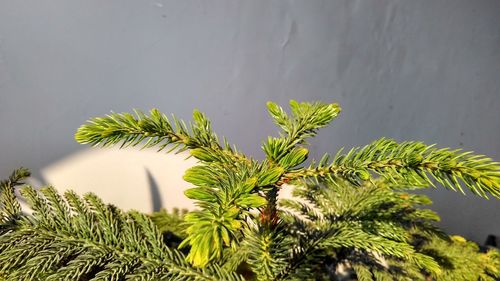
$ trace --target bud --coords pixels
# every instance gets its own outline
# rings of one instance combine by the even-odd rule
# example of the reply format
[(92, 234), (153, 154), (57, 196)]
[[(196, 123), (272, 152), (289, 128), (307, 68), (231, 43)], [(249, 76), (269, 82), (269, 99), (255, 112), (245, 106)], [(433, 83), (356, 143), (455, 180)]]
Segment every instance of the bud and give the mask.
[(198, 110), (196, 108), (193, 112), (193, 118), (196, 123), (200, 125), (206, 122), (205, 115)]
[(364, 181), (369, 180), (371, 176), (369, 172), (366, 170), (360, 170), (356, 172), (357, 176), (362, 180)]
[(280, 115), (279, 114), (280, 110), (279, 106), (275, 103), (271, 101), (268, 101), (266, 105), (267, 105), (268, 111), (274, 116)]
[(412, 155), (408, 160), (408, 164), (411, 166), (415, 166), (419, 164), (423, 161), (423, 156), (419, 154), (415, 154), (417, 155)]

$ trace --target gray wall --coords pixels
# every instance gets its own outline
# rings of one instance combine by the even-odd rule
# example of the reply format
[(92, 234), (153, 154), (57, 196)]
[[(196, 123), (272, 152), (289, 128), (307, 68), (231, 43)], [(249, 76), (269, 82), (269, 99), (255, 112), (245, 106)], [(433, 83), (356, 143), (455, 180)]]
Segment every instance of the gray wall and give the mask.
[[(456, 0), (426, 1), (139, 1), (78, 1), (0, 0), (0, 175), (4, 176), (19, 165), (29, 166), (37, 174), (42, 168), (82, 149), (72, 140), (75, 129), (89, 117), (116, 111), (128, 111), (132, 108), (148, 109), (154, 107), (188, 119), (194, 106), (205, 112), (213, 119), (215, 129), (247, 152), (261, 158), (260, 141), (276, 131), (265, 112), (265, 102), (270, 99), (285, 104), (289, 99), (335, 101), (343, 105), (342, 115), (312, 143), (314, 153), (334, 152), (341, 146), (361, 145), (382, 136), (403, 140), (413, 139), (471, 150), (500, 159), (500, 0), (460, 1)], [(500, 233), (500, 203), (440, 190), (430, 193), (443, 219), (442, 225), (448, 230), (482, 242), (488, 233)]]

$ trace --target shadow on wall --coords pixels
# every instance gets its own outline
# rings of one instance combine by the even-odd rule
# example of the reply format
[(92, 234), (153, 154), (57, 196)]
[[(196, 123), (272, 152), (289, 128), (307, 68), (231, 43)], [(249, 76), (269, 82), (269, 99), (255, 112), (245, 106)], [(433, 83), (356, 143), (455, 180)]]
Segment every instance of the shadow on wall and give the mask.
[(36, 179), (31, 183), (35, 186), (46, 185), (52, 185), (61, 192), (71, 189), (80, 194), (92, 192), (102, 198), (104, 202), (113, 204), (125, 210), (133, 209), (148, 213), (158, 210), (163, 207), (170, 210), (175, 207), (193, 209), (194, 205), (192, 201), (184, 196), (183, 191), (191, 185), (181, 178), (185, 170), (196, 164), (196, 160), (192, 158), (187, 159), (188, 153), (172, 154), (159, 153), (154, 150), (142, 150), (131, 148), (122, 150), (115, 148), (107, 148), (105, 149), (88, 149), (75, 153), (47, 166), (40, 170), (43, 181)]

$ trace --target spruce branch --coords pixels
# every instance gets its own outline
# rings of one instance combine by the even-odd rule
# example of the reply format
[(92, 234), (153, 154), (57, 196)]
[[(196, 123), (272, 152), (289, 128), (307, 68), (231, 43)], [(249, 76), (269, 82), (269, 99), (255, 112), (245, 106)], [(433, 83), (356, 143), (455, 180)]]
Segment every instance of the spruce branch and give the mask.
[[(416, 206), (430, 203), (428, 199), (421, 195), (412, 195), (394, 191), (385, 187), (382, 180), (377, 184), (367, 183), (358, 187), (354, 187), (347, 180), (334, 183), (326, 181), (319, 184), (310, 183), (295, 187), (293, 194), (299, 200), (285, 199), (280, 201), (280, 205), (283, 209), (281, 217), (288, 223), (291, 235), (295, 237), (298, 250), (292, 253), (293, 258), (290, 263), (287, 270), (282, 272), (280, 276), (287, 276), (300, 270), (309, 257), (326, 250), (336, 252), (346, 249), (353, 249), (370, 253), (375, 253), (385, 258), (392, 258), (404, 260), (406, 265), (411, 265), (437, 274), (440, 270), (439, 266), (433, 258), (419, 252), (411, 243), (415, 230), (419, 233), (434, 237), (441, 237), (442, 233), (433, 226), (432, 221), (436, 220), (434, 213), (419, 209)], [(376, 265), (380, 265), (380, 261), (375, 258), (369, 261)]]
[(489, 249), (485, 252), (481, 252), (478, 245), (459, 236), (453, 235), (448, 240), (436, 239), (432, 239), (422, 245), (420, 251), (428, 255), (432, 256), (442, 264), (442, 274), (433, 277), (440, 281), (467, 280), (494, 281), (500, 279), (500, 252), (496, 249)]
[(178, 208), (174, 208), (172, 212), (168, 212), (166, 209), (162, 209), (158, 212), (154, 212), (150, 217), (153, 222), (166, 240), (170, 243), (169, 247), (174, 247), (174, 245), (178, 246), (185, 237), (186, 224), (184, 218), (188, 211), (187, 209), (178, 210)]
[(496, 198), (500, 198), (500, 164), (482, 155), (474, 155), (470, 152), (464, 152), (460, 150), (453, 150), (446, 148), (438, 149), (431, 145), (426, 145), (420, 142), (403, 142), (399, 144), (392, 140), (386, 139), (381, 139), (361, 148), (355, 148), (344, 154), (340, 152), (330, 161), (330, 156), (325, 156), (318, 164), (292, 171), (284, 175), (285, 180), (290, 181), (301, 178), (327, 178), (333, 181), (337, 178), (346, 179), (357, 185), (372, 178), (372, 173), (382, 176), (392, 183), (417, 186), (434, 186), (433, 179), (450, 190), (464, 192), (464, 186), (477, 195), (486, 198), (490, 195)]
[[(285, 169), (289, 169), (303, 163), (308, 158), (308, 150), (300, 145), (305, 144), (306, 138), (315, 136), (318, 130), (326, 125), (337, 116), (340, 111), (340, 107), (336, 104), (327, 104), (319, 102), (313, 103), (299, 103), (293, 100), (290, 102), (291, 116), (288, 115), (283, 108), (272, 102), (267, 103), (268, 110), (275, 123), (283, 130), (279, 138), (269, 137), (262, 147), (270, 163), (276, 163)], [(287, 181), (277, 179), (269, 182), (270, 189), (266, 191), (267, 205), (260, 210), (259, 233), (259, 237), (264, 240), (260, 244), (260, 261), (264, 260), (259, 267), (255, 266), (256, 262), (249, 262), (253, 265), (259, 280), (279, 280), (286, 275), (281, 271), (289, 271), (288, 266), (282, 265), (276, 253), (282, 253), (287, 251), (283, 244), (284, 238), (280, 238), (279, 232), (283, 228), (279, 226), (279, 218), (277, 204), (277, 198), (280, 186)]]
[[(179, 148), (179, 152), (189, 148), (191, 154), (201, 161), (201, 165), (189, 169), (184, 176), (185, 180), (192, 183), (197, 187), (186, 191), (186, 196), (199, 201), (198, 205), (203, 209), (199, 212), (192, 213), (185, 217), (186, 223), (191, 226), (186, 229), (188, 236), (180, 246), (192, 246), (187, 259), (196, 266), (206, 266), (210, 260), (219, 258), (225, 246), (234, 246), (234, 237), (240, 228), (242, 217), (245, 211), (239, 208), (260, 207), (263, 199), (256, 194), (249, 194), (258, 183), (254, 182), (244, 186), (244, 193), (236, 185), (241, 181), (233, 176), (244, 170), (243, 178), (256, 174), (261, 183), (269, 173), (264, 171), (256, 172), (258, 168), (256, 163), (230, 146), (224, 138), (222, 146), (218, 138), (212, 131), (211, 125), (205, 115), (195, 110), (193, 114), (193, 122), (188, 126), (182, 121), (173, 116), (171, 121), (157, 110), (153, 109), (148, 116), (137, 110), (135, 116), (127, 113), (119, 114), (114, 113), (105, 117), (92, 119), (78, 130), (75, 137), (78, 142), (96, 145), (108, 146), (120, 143), (122, 147), (138, 145), (145, 141), (142, 147), (159, 146), (159, 151), (172, 144), (170, 151)], [(240, 207), (236, 208), (228, 205), (232, 202), (237, 202)]]
[(92, 194), (88, 194), (81, 198), (72, 192), (66, 192), (62, 198), (52, 187), (44, 188), (39, 193), (30, 187), (25, 187), (20, 191), (33, 210), (33, 214), (24, 216), (15, 230), (0, 236), (0, 271), (8, 276), (8, 280), (37, 280), (41, 277), (45, 280), (123, 280), (156, 280), (164, 278), (180, 280), (243, 280), (235, 274), (227, 272), (216, 266), (211, 266), (204, 269), (196, 269), (186, 262), (183, 254), (177, 250), (168, 248), (163, 242), (162, 235), (152, 221), (146, 216), (137, 212), (124, 213), (112, 206), (104, 204), (99, 198)]
[(285, 225), (277, 223), (273, 229), (265, 226), (253, 226), (247, 229), (244, 236), (246, 238), (243, 242), (244, 247), (248, 250), (248, 257), (247, 261), (259, 281), (275, 280), (279, 280), (279, 273), (287, 266), (290, 250), (293, 246), (290, 241), (284, 235), (285, 232), (283, 228)]
[(189, 235), (180, 246), (191, 245), (191, 250), (187, 257), (190, 262), (197, 266), (205, 266), (212, 260), (219, 260), (226, 246), (235, 249), (238, 239), (247, 219), (251, 217), (250, 210), (259, 208), (266, 204), (266, 199), (259, 194), (259, 189), (268, 185), (270, 181), (278, 181), (283, 171), (278, 167), (273, 167), (264, 163), (260, 164), (254, 161), (235, 163), (231, 166), (218, 162), (207, 163), (190, 168), (184, 175), (184, 179), (197, 187), (185, 190), (185, 195), (189, 198), (196, 200), (196, 205), (201, 209), (184, 216), (188, 226), (185, 232)]
[(143, 149), (158, 146), (158, 151), (164, 150), (170, 145), (169, 152), (174, 150), (181, 151), (188, 149), (192, 150), (192, 155), (202, 161), (210, 162), (215, 160), (220, 161), (225, 161), (230, 163), (234, 161), (246, 161), (245, 156), (230, 146), (224, 137), (222, 146), (218, 137), (213, 133), (210, 122), (203, 113), (196, 110), (193, 113), (193, 122), (188, 125), (183, 121), (172, 115), (171, 120), (165, 115), (161, 113), (156, 109), (151, 109), (149, 116), (139, 110), (135, 110), (135, 115), (128, 113), (112, 113), (103, 117), (99, 117), (93, 118), (79, 128), (75, 135), (76, 141), (82, 144), (89, 144), (93, 146), (100, 146), (106, 147), (121, 144), (121, 148), (140, 145)]
[(16, 197), (15, 192), (16, 187), (24, 184), (23, 180), (31, 175), (30, 174), (29, 170), (25, 168), (19, 168), (14, 171), (9, 177), (9, 178), (0, 182), (0, 235), (4, 232), (9, 230), (14, 226), (16, 221), (19, 217), (21, 213), (21, 207)]
[[(155, 258), (161, 256), (159, 248), (151, 253), (139, 252), (148, 257), (148, 262), (135, 255), (120, 256), (121, 262), (108, 264), (98, 274), (92, 273), (102, 261), (117, 259), (101, 248), (83, 249), (74, 260), (75, 265), (102, 279), (121, 274), (126, 269), (138, 271), (129, 276), (139, 279), (171, 278), (173, 274), (180, 279), (205, 272), (212, 276), (244, 268), (251, 270), (249, 276), (262, 280), (315, 279), (328, 280), (337, 274), (336, 269), (341, 264), (350, 266), (359, 277), (369, 280), (423, 280), (430, 276), (439, 280), (443, 265), (442, 260), (423, 247), (434, 239), (449, 240), (434, 223), (440, 219), (433, 211), (422, 208), (431, 203), (426, 196), (409, 194), (405, 191), (414, 187), (434, 186), (435, 181), (450, 189), (463, 191), (464, 187), (481, 196), (500, 197), (500, 173), (499, 164), (486, 157), (451, 149), (437, 149), (419, 142), (398, 142), (382, 139), (361, 148), (355, 148), (345, 153), (339, 151), (334, 157), (326, 156), (316, 163), (301, 167), (308, 157), (307, 138), (312, 137), (338, 115), (340, 109), (337, 104), (311, 103), (290, 101), (290, 112), (271, 102), (267, 104), (270, 115), (281, 130), (278, 137), (270, 137), (261, 145), (267, 157), (264, 161), (257, 161), (242, 154), (224, 139), (221, 143), (213, 131), (207, 118), (196, 110), (193, 115), (193, 122), (188, 124), (174, 117), (170, 120), (156, 109), (148, 115), (136, 110), (135, 115), (114, 113), (102, 118), (94, 118), (80, 128), (75, 137), (81, 143), (106, 146), (110, 145), (153, 147), (180, 151), (187, 150), (199, 161), (198, 165), (187, 170), (183, 178), (194, 186), (186, 190), (185, 195), (195, 200), (198, 210), (186, 214), (182, 219), (182, 246), (188, 253), (186, 257), (179, 251), (169, 249), (178, 258), (173, 266)], [(89, 229), (97, 218), (98, 226), (97, 233), (112, 233), (121, 228), (121, 216), (132, 217), (131, 221), (143, 221), (138, 217), (109, 210), (90, 197), (81, 202), (73, 198), (64, 198), (71, 206), (70, 211), (58, 205), (61, 199), (49, 192), (41, 191), (44, 195), (36, 209), (45, 217), (37, 219), (44, 225), (55, 225), (62, 230), (79, 228), (79, 232), (91, 235)], [(299, 200), (284, 200), (278, 204), (278, 193), (285, 183), (295, 183), (294, 197)], [(167, 232), (173, 228), (169, 225), (174, 219), (167, 213), (153, 215), (153, 220)], [(74, 217), (74, 209), (85, 218), (80, 226), (66, 223)], [(151, 227), (144, 236), (148, 240), (158, 240), (161, 235), (152, 235)], [(107, 241), (112, 245), (120, 245), (120, 239), (111, 235)], [(44, 248), (43, 237), (32, 246)], [(22, 235), (11, 240), (20, 242), (24, 239)], [(126, 251), (134, 253), (139, 251), (133, 247)], [(175, 275), (178, 267), (186, 271)], [(138, 239), (128, 241), (132, 244), (140, 243)], [(94, 257), (90, 261), (85, 255)]]
[[(287, 168), (296, 166), (302, 163), (307, 156), (307, 149), (295, 147), (300, 144), (304, 144), (306, 138), (316, 136), (318, 129), (323, 128), (339, 114), (341, 110), (337, 104), (327, 104), (319, 102), (311, 103), (304, 102), (300, 103), (296, 101), (290, 100), (291, 116), (288, 115), (283, 108), (272, 102), (267, 102), (268, 111), (274, 121), (283, 131), (280, 138), (269, 137), (262, 147), (269, 159), (278, 162)], [(289, 159), (282, 159), (286, 157)]]

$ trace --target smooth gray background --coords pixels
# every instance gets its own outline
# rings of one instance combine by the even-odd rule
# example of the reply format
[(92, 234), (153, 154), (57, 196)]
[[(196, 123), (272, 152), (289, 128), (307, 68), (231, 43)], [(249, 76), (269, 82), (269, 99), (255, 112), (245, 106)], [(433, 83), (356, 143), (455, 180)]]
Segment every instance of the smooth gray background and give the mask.
[[(133, 108), (147, 109), (155, 107), (188, 119), (194, 106), (205, 112), (213, 119), (215, 129), (250, 154), (261, 158), (260, 141), (276, 130), (265, 113), (265, 102), (270, 99), (283, 104), (290, 99), (338, 102), (344, 107), (341, 116), (313, 142), (313, 153), (334, 152), (341, 146), (362, 145), (382, 136), (403, 140), (416, 140), (472, 150), (500, 160), (500, 0), (385, 1), (101, 1), (80, 1), (0, 0), (0, 177), (19, 165), (30, 167), (35, 172), (83, 148), (73, 141), (74, 130), (88, 118), (115, 111), (129, 111)], [(440, 190), (430, 193), (443, 219), (442, 225), (448, 230), (482, 242), (488, 233), (500, 234), (500, 203)]]

